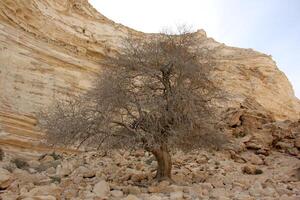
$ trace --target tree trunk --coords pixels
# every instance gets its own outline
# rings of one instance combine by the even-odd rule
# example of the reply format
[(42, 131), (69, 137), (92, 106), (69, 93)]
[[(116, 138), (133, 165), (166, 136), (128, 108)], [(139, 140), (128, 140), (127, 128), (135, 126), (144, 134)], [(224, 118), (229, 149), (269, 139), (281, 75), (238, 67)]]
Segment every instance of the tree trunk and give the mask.
[(171, 156), (166, 144), (162, 144), (159, 148), (153, 149), (151, 152), (155, 157), (158, 163), (156, 177), (155, 177), (158, 181), (167, 180), (172, 181), (171, 176), (171, 171), (172, 167)]

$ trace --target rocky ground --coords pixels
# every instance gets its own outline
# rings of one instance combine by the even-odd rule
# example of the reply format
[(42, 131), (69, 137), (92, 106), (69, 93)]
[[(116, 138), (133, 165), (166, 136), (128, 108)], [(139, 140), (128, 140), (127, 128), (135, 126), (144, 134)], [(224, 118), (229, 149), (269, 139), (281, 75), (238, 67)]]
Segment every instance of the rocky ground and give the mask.
[(251, 200), (259, 199), (270, 200), (300, 200), (300, 162), (298, 158), (278, 151), (270, 151), (268, 155), (259, 154), (249, 150), (234, 156), (231, 151), (213, 152), (197, 151), (186, 154), (181, 152), (175, 153), (173, 157), (173, 178), (175, 183), (162, 182), (158, 183), (153, 179), (157, 163), (153, 156), (141, 150), (131, 152), (125, 151), (116, 151), (106, 154), (98, 152), (87, 152), (75, 155), (47, 154), (34, 160), (13, 159), (12, 155), (6, 154), (0, 165), (0, 197), (4, 200), (53, 200), (57, 199), (96, 200), (108, 199), (117, 200), (121, 199), (128, 200), (147, 200), (188, 199)]
[(223, 121), (223, 132), (230, 136), (230, 142), (220, 151), (208, 151), (202, 150), (186, 153), (178, 151), (174, 152), (172, 158), (173, 168), (172, 172), (174, 183), (164, 182), (157, 183), (154, 179), (157, 163), (152, 155), (142, 150), (101, 152), (88, 151), (80, 153), (57, 153), (44, 154), (39, 157), (25, 156), (7, 151), (3, 154), (0, 150), (0, 197), (4, 200), (58, 200), (62, 199), (83, 200), (102, 200), (106, 199), (117, 200), (178, 200), (183, 199), (198, 200), (231, 200), (300, 200), (300, 121), (276, 121), (266, 112), (262, 109), (251, 109), (253, 104), (242, 104), (240, 109), (234, 110), (229, 110), (228, 114)]

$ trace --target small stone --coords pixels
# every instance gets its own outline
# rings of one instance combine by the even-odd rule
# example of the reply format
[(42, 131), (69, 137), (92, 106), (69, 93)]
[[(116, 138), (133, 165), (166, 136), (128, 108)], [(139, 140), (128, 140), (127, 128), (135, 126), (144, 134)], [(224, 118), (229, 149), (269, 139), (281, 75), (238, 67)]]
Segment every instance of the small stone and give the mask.
[(257, 155), (251, 152), (245, 152), (242, 156), (242, 158), (251, 163), (252, 164), (256, 165), (260, 165), (264, 164), (264, 161)]
[(118, 197), (119, 198), (123, 196), (123, 192), (119, 190), (113, 190), (110, 192), (113, 197)]
[(255, 175), (261, 174), (264, 172), (260, 169), (257, 169), (255, 166), (251, 165), (247, 165), (242, 168), (242, 172), (246, 174)]
[(35, 199), (42, 200), (55, 200), (57, 199), (53, 196), (49, 195), (45, 196), (37, 196), (24, 198), (21, 200), (37, 200)]
[(162, 197), (155, 195), (150, 197), (149, 196), (149, 200), (162, 200)]
[(170, 195), (170, 200), (179, 200), (183, 199), (183, 192), (181, 191), (174, 191), (176, 192), (171, 192)]
[(239, 193), (235, 194), (233, 199), (238, 200), (256, 200), (256, 198), (252, 197), (248, 194), (241, 192), (237, 192)]
[(131, 194), (129, 195), (125, 198), (122, 199), (124, 200), (141, 200), (139, 198), (134, 195)]
[(224, 197), (226, 193), (226, 192), (225, 188), (216, 188), (214, 189), (213, 189), (210, 195), (211, 197), (215, 198)]
[(49, 162), (53, 162), (55, 160), (52, 156), (48, 155), (47, 155), (41, 159), (40, 162), (44, 162), (42, 163)]
[(107, 197), (110, 191), (110, 188), (108, 183), (104, 180), (103, 180), (99, 182), (94, 186), (93, 191), (96, 195), (97, 196), (102, 198)]
[(88, 171), (84, 173), (83, 174), (83, 178), (92, 178), (96, 176), (96, 175), (95, 171), (91, 170), (89, 171)]
[(293, 148), (294, 145), (290, 143), (284, 142), (277, 142), (275, 146), (277, 147), (275, 148), (286, 149)]
[(48, 174), (55, 174), (56, 173), (56, 169), (53, 167), (48, 168), (46, 171)]
[(36, 160), (32, 160), (28, 161), (28, 164), (30, 168), (34, 168), (35, 169), (39, 167), (40, 166), (40, 162)]
[(24, 195), (32, 197), (41, 196), (49, 196), (51, 197), (48, 197), (53, 199), (52, 197), (56, 196), (56, 197), (60, 196), (61, 192), (59, 188), (54, 184), (50, 184), (52, 185), (39, 186), (32, 189), (27, 193)]
[(128, 186), (126, 189), (124, 188), (128, 194), (132, 194), (137, 195), (135, 194), (140, 194), (141, 192), (140, 188), (136, 186)]

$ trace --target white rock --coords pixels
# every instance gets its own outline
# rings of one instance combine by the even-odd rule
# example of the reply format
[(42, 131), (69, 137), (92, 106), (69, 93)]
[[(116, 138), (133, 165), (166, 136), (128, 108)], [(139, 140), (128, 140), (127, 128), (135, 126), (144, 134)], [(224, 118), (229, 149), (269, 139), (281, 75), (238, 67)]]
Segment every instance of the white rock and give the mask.
[(227, 193), (225, 189), (226, 188), (217, 188), (213, 189), (210, 195), (210, 196), (214, 198), (219, 199), (222, 197), (223, 198), (225, 197)]
[(38, 168), (40, 166), (40, 162), (36, 160), (30, 160), (29, 162), (28, 160), (29, 167), (32, 168)]
[(183, 199), (183, 192), (181, 191), (177, 191), (175, 192), (171, 192), (170, 195), (170, 199), (173, 200), (179, 200)]
[(94, 186), (93, 191), (96, 195), (97, 197), (101, 197), (102, 198), (107, 197), (110, 191), (110, 188), (108, 183), (104, 180), (103, 180), (99, 182)]
[(60, 194), (60, 189), (55, 184), (51, 184), (51, 185), (42, 186), (38, 186), (34, 188), (27, 193), (24, 195), (28, 197), (43, 196), (50, 196), (54, 195), (59, 196)]
[(124, 200), (140, 200), (140, 198), (139, 198), (134, 195), (131, 194), (129, 195), (125, 198), (122, 199)]
[(263, 194), (264, 190), (260, 182), (256, 181), (250, 188), (249, 190), (249, 194), (252, 196), (257, 197), (261, 196)]
[(40, 196), (28, 197), (21, 200), (37, 200), (35, 199), (42, 200), (55, 200), (57, 199), (53, 196), (48, 195), (46, 196)]
[(123, 192), (119, 190), (112, 190), (111, 193), (112, 196), (115, 197), (122, 197), (123, 196)]
[(236, 194), (235, 193), (234, 198), (236, 200), (255, 200), (255, 198), (250, 196), (251, 195), (244, 193), (240, 193), (240, 192)]
[(147, 199), (152, 200), (162, 200), (162, 197), (155, 195), (153, 196), (151, 196)]

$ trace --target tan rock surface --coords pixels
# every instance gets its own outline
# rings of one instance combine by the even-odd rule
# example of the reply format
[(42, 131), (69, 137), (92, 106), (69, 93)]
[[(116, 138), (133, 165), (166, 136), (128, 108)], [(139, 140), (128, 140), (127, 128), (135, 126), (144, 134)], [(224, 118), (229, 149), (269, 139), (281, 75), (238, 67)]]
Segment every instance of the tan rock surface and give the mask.
[[(143, 157), (138, 157), (135, 152), (120, 153), (120, 151), (112, 151), (109, 155), (101, 156), (100, 153), (87, 152), (76, 155), (63, 155), (57, 160), (61, 162), (79, 163), (68, 176), (60, 174), (54, 176), (43, 171), (37, 171), (30, 173), (26, 171), (18, 169), (12, 169), (12, 173), (5, 171), (13, 180), (5, 190), (1, 190), (0, 199), (79, 199), (108, 199), (115, 200), (130, 199), (153, 200), (184, 199), (188, 200), (203, 199), (272, 199), (276, 200), (283, 199), (300, 199), (300, 161), (295, 157), (282, 153), (274, 151), (265, 159), (268, 165), (253, 165), (249, 163), (242, 163), (236, 162), (225, 152), (216, 152), (198, 151), (188, 154), (182, 152), (178, 152), (173, 155), (174, 164), (172, 174), (175, 183), (164, 181), (159, 183), (152, 179), (155, 175), (154, 171), (156, 167), (145, 162), (153, 156), (146, 153)], [(148, 175), (146, 179), (133, 181), (129, 179), (125, 180), (117, 179), (124, 176), (141, 164), (145, 167), (135, 172)], [(88, 167), (100, 173), (94, 177), (83, 178), (86, 171), (82, 167)], [(194, 173), (200, 174), (205, 172), (206, 176), (205, 180), (200, 180), (196, 177), (194, 177)], [(204, 155), (207, 159), (199, 164), (194, 162)], [(125, 158), (121, 165), (117, 165), (118, 161), (116, 158)], [(51, 179), (51, 182), (38, 181), (43, 179)], [(115, 166), (112, 171), (112, 166)]]
[[(55, 99), (64, 98), (78, 92), (82, 92), (89, 88), (95, 74), (102, 70), (101, 60), (106, 56), (112, 55), (117, 52), (121, 44), (121, 40), (129, 34), (134, 34), (141, 37), (145, 34), (115, 23), (100, 14), (85, 0), (76, 1), (72, 0), (22, 0), (18, 1), (0, 0), (0, 7), (0, 125), (2, 129), (0, 143), (8, 151), (16, 153), (21, 151), (29, 156), (33, 156), (40, 152), (50, 151), (48, 147), (39, 144), (44, 135), (36, 129), (37, 121), (35, 115), (39, 110), (48, 105)], [(295, 96), (291, 85), (284, 74), (279, 70), (270, 56), (248, 49), (229, 47), (208, 38), (203, 30), (198, 30), (199, 45), (215, 49), (218, 65), (212, 77), (219, 86), (229, 93), (230, 99), (216, 102), (221, 108), (237, 107), (249, 96), (259, 103), (277, 119), (292, 119), (299, 118), (300, 105), (299, 101)]]

